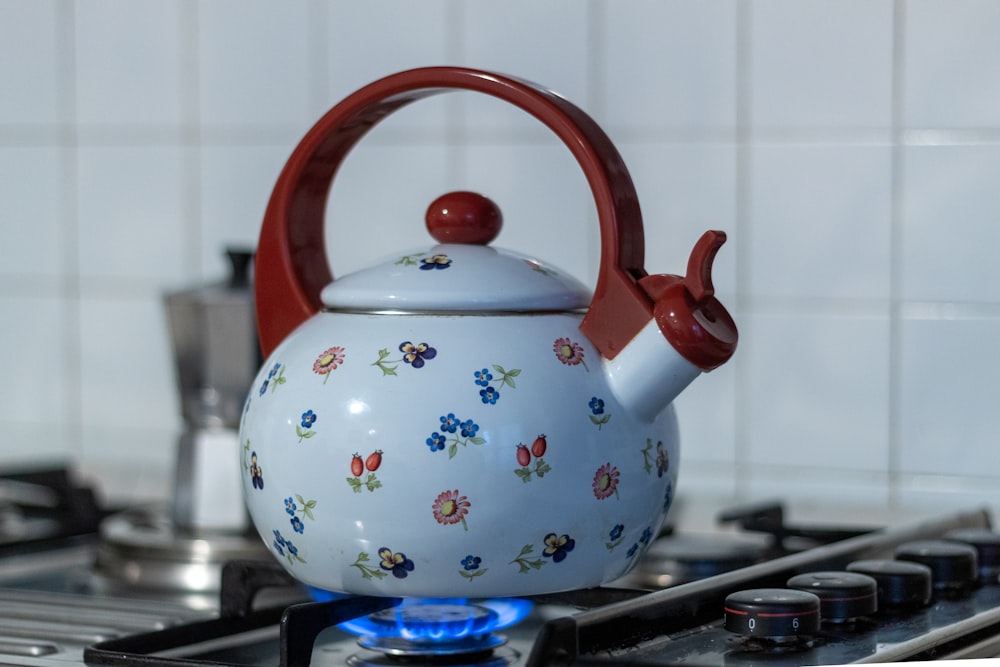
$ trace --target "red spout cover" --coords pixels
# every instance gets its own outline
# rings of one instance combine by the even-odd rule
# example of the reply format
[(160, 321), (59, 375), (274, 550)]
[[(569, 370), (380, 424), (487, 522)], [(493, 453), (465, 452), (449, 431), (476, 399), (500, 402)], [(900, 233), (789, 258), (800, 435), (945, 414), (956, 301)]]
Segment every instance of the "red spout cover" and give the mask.
[(715, 297), (711, 276), (711, 268), (715, 255), (726, 239), (725, 232), (707, 231), (698, 241), (691, 253), (685, 277), (670, 275), (655, 275), (642, 278), (638, 283), (654, 302), (653, 315), (661, 332), (681, 356), (704, 371), (709, 371), (727, 362), (736, 350), (738, 333), (735, 323), (726, 309)]

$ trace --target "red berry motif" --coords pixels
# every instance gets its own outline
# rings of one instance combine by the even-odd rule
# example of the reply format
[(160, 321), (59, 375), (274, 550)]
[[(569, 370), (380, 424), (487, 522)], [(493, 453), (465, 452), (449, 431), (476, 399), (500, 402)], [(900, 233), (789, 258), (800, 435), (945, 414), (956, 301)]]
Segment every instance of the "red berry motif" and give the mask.
[(531, 455), (527, 447), (520, 443), (517, 447), (516, 456), (518, 464), (522, 466), (522, 467), (526, 466), (530, 463)]
[(351, 471), (354, 476), (357, 477), (361, 476), (364, 471), (364, 464), (362, 458), (356, 453), (352, 456), (351, 467)]
[(365, 466), (369, 472), (373, 472), (378, 469), (382, 461), (382, 450), (377, 450), (370, 454), (365, 461)]
[(545, 454), (547, 447), (546, 435), (542, 434), (533, 441), (531, 448), (531, 453), (536, 457), (541, 457)]

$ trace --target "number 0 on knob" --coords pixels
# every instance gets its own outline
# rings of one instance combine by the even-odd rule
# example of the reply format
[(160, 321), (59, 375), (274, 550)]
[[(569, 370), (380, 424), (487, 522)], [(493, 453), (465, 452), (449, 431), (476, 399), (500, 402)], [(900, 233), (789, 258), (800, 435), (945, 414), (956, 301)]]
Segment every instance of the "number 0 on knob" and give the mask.
[(736, 592), (727, 596), (724, 607), (725, 615), (725, 629), (746, 636), (772, 639), (789, 638), (812, 635), (818, 631), (820, 626), (820, 598), (809, 592), (785, 589), (753, 589)]

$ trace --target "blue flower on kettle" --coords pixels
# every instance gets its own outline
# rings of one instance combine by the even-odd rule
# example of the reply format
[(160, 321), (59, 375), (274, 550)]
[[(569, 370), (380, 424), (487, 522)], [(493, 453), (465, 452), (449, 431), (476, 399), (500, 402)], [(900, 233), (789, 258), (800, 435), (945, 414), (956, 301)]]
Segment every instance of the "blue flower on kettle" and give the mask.
[(461, 431), (461, 436), (467, 438), (475, 437), (477, 432), (479, 429), (479, 425), (475, 424), (471, 419), (465, 421), (460, 424)]
[(273, 391), (277, 386), (286, 382), (286, 378), (284, 376), (284, 368), (281, 363), (275, 363), (271, 370), (269, 372), (267, 377), (262, 383), (259, 389), (259, 396), (264, 396), (270, 386)]
[(441, 430), (442, 430), (448, 433), (455, 433), (457, 430), (460, 422), (452, 412), (447, 415), (440, 417), (441, 425)]
[(493, 379), (493, 375), (485, 368), (482, 369), (474, 373), (476, 379), (475, 382), (478, 386), (487, 387), (492, 379)]
[(425, 441), (431, 452), (443, 450), (446, 442), (446, 437), (437, 432), (433, 432)]

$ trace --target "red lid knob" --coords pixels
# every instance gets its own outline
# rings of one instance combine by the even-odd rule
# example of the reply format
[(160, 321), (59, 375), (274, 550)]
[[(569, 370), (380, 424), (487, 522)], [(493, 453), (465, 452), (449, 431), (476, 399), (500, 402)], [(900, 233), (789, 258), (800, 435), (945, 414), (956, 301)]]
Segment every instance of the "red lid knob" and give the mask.
[(496, 204), (489, 199), (477, 193), (465, 191), (457, 191), (442, 195), (432, 202), (428, 208), (425, 216), (427, 229), (435, 240), (441, 243), (451, 243), (485, 245), (494, 240), (501, 230), (502, 222), (502, 215)]

